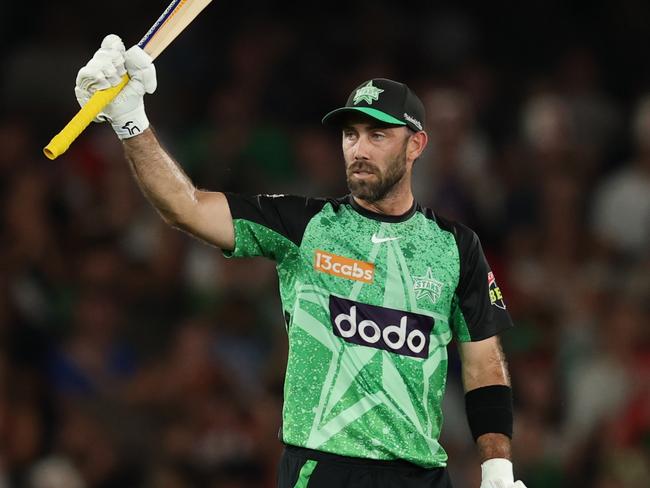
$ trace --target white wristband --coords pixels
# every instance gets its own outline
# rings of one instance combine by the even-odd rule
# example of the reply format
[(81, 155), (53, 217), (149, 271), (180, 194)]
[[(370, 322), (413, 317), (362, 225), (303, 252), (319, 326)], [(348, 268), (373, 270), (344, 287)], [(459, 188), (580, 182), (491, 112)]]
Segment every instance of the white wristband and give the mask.
[(494, 458), (488, 460), (481, 464), (482, 476), (482, 481), (495, 480), (501, 480), (511, 484), (514, 482), (513, 470), (513, 466), (510, 460), (503, 458)]
[(127, 113), (122, 115), (111, 121), (112, 126), (119, 139), (127, 139), (136, 136), (149, 127), (149, 122), (144, 109), (144, 104), (141, 104), (133, 110)]

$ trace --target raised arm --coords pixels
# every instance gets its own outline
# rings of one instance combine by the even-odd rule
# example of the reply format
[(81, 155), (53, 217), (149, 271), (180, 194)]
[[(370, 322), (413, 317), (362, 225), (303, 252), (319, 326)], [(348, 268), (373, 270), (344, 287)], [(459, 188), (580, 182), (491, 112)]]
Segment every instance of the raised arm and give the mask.
[(136, 45), (127, 51), (117, 35), (109, 35), (104, 38), (100, 48), (93, 57), (79, 72), (76, 80), (75, 93), (79, 102), (83, 106), (94, 92), (117, 84), (125, 73), (129, 73), (130, 81), (114, 100), (109, 104), (97, 118), (97, 122), (109, 121), (117, 135), (123, 141), (126, 155), (136, 180), (144, 193), (166, 222), (224, 250), (232, 250), (234, 246), (233, 222), (226, 198), (222, 193), (198, 190), (175, 161), (161, 146), (151, 129), (144, 108), (144, 93), (153, 93), (157, 85), (155, 68), (150, 56)]
[(144, 193), (166, 222), (224, 250), (232, 250), (234, 246), (234, 237), (233, 222), (226, 198), (223, 193), (198, 190), (176, 162), (161, 146), (152, 130), (149, 128), (137, 136), (124, 140), (125, 153), (137, 182)]

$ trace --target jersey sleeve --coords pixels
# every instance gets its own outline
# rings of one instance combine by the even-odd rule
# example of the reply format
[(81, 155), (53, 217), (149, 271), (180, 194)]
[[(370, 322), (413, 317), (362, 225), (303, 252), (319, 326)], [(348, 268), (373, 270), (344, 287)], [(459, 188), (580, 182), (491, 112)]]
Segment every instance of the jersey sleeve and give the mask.
[(233, 220), (235, 243), (234, 250), (224, 252), (225, 257), (244, 257), (263, 256), (279, 262), (293, 249), (299, 247), (306, 227), (310, 219), (323, 208), (324, 200), (296, 196), (278, 195), (262, 195), (248, 196), (232, 193), (225, 193)]
[(487, 261), (478, 237), (471, 229), (456, 223), (454, 231), (459, 253), (460, 263), (460, 275), (458, 285), (455, 292), (450, 319), (450, 324), (456, 338), (461, 342), (477, 341), (485, 339), (513, 326), (513, 322), (506, 308), (505, 302)]

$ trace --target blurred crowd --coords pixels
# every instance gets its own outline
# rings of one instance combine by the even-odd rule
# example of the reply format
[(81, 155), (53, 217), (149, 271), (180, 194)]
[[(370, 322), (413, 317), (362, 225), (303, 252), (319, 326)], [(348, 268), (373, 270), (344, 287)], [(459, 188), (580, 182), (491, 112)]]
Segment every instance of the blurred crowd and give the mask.
[[(351, 89), (364, 79), (380, 76), (406, 81), (425, 102), (430, 145), (416, 165), (415, 194), (420, 203), (477, 230), (517, 327), (503, 334), (515, 395), (516, 414), (513, 446), (515, 473), (530, 487), (645, 488), (650, 470), (650, 62), (640, 59), (633, 73), (603, 45), (603, 34), (614, 47), (637, 35), (650, 11), (642, 2), (618, 2), (584, 17), (584, 31), (566, 27), (571, 12), (544, 2), (526, 2), (531, 11), (451, 9), (364, 2), (315, 18), (310, 6), (266, 8), (245, 0), (237, 5), (214, 5), (157, 61), (159, 91), (146, 99), (148, 114), (161, 139), (200, 188), (218, 190), (340, 196), (346, 193), (339, 135), (319, 126), (320, 116), (343, 102)], [(72, 88), (76, 72), (112, 29), (126, 38), (143, 30), (164, 6), (147, 0), (125, 20), (117, 6), (106, 6), (104, 23), (88, 24), (92, 14), (75, 2), (64, 5), (36, 2), (38, 14), (22, 28), (32, 6), (18, 6), (0, 21), (2, 73), (0, 87), (0, 488), (37, 488), (230, 488), (273, 487), (282, 446), (277, 437), (280, 420), (286, 339), (273, 264), (261, 259), (227, 260), (215, 249), (165, 225), (140, 193), (110, 127), (91, 126), (62, 158), (50, 163), (39, 150), (76, 109)], [(458, 355), (451, 343), (443, 438), (456, 488), (478, 488), (480, 475), (478, 460), (465, 419)], [(534, 20), (551, 22), (533, 29)]]

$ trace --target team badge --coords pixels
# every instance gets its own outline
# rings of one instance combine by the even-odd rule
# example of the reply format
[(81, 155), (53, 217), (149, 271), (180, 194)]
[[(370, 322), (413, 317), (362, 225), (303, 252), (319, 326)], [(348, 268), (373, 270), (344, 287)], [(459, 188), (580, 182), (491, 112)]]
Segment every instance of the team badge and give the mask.
[(414, 276), (413, 279), (413, 289), (416, 294), (416, 299), (427, 298), (431, 301), (432, 304), (435, 304), (442, 294), (443, 283), (434, 278), (430, 267), (428, 267), (425, 276), (418, 277)]
[(501, 292), (496, 282), (493, 272), (490, 271), (487, 276), (488, 280), (488, 284), (489, 294), (491, 304), (501, 309), (505, 310), (506, 306)]
[(384, 90), (374, 86), (373, 87), (372, 80), (365, 85), (357, 90), (354, 96), (353, 101), (354, 105), (358, 104), (359, 102), (364, 101), (370, 105), (374, 101), (378, 100), (379, 96)]

